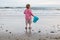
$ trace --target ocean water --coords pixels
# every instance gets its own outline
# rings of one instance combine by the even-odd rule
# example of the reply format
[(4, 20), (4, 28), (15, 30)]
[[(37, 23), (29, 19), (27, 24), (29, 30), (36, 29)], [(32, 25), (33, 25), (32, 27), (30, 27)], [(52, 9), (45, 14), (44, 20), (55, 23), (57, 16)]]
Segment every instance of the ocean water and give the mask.
[[(40, 8), (42, 9), (38, 8), (32, 8), (32, 11), (34, 15), (39, 17), (39, 19), (37, 23), (33, 23), (32, 21), (32, 31), (33, 29), (35, 33), (36, 32), (40, 30), (45, 33), (46, 32), (50, 33), (49, 32), (51, 31), (58, 32), (59, 29), (60, 31), (60, 10), (56, 8)], [(0, 9), (0, 28), (2, 26), (2, 30), (1, 28), (0, 30), (2, 31), (3, 28), (3, 31), (6, 31), (7, 30), (13, 33), (21, 33), (25, 31), (24, 27), (25, 29), (25, 21), (24, 12), (25, 8), (2, 8), (4, 9)], [(33, 19), (32, 18), (32, 20), (33, 20)]]

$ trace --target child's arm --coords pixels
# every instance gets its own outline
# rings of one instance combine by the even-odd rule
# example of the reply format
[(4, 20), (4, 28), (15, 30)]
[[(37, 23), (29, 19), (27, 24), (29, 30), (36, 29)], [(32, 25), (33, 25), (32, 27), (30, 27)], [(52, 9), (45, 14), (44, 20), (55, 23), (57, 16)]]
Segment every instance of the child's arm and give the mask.
[(32, 13), (30, 14), (33, 16), (34, 16)]
[(30, 11), (31, 15), (34, 16), (31, 10)]
[(25, 15), (25, 11), (24, 9), (24, 13)]

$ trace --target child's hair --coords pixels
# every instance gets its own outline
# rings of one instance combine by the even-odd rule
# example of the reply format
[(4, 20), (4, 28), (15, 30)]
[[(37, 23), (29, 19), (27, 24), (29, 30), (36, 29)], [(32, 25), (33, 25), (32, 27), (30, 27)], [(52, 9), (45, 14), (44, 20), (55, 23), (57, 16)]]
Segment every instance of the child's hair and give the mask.
[(27, 4), (26, 7), (28, 10), (30, 8), (30, 4)]

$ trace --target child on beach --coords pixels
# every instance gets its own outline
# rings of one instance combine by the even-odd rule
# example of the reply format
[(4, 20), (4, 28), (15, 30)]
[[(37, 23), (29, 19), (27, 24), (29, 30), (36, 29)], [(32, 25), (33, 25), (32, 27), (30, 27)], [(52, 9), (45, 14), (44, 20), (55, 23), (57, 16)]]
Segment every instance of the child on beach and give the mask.
[(25, 29), (27, 30), (28, 25), (29, 23), (29, 29), (31, 29), (32, 17), (33, 16), (34, 16), (32, 13), (31, 9), (30, 8), (30, 4), (28, 4), (27, 3), (26, 8), (24, 11), (25, 17), (26, 25)]

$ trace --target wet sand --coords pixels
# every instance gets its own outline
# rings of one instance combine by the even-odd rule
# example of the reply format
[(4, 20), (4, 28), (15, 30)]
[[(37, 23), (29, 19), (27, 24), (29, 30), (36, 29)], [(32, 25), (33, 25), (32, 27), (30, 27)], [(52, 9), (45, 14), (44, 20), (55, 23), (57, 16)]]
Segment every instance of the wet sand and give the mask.
[[(24, 27), (25, 29), (25, 21), (24, 16), (22, 12), (23, 12), (23, 9), (19, 11), (15, 11), (15, 9), (11, 10), (13, 9), (1, 9), (0, 12), (1, 16), (0, 14), (0, 40), (60, 40), (60, 16), (40, 16), (40, 14), (38, 14), (38, 16), (40, 20), (36, 23), (32, 23), (32, 29), (31, 33), (30, 31), (26, 32), (25, 31)], [(40, 13), (40, 10), (39, 11)], [(44, 11), (43, 10), (43, 12), (44, 12)], [(48, 12), (49, 12), (49, 11), (48, 10)], [(56, 11), (55, 10), (55, 12), (56, 12)], [(21, 13), (21, 14), (20, 15), (20, 13)]]
[[(21, 18), (21, 19), (17, 17), (16, 18), (14, 17), (8, 16), (10, 17), (5, 16), (7, 17), (1, 17), (0, 20), (0, 40), (60, 40), (60, 33), (59, 29), (57, 30), (56, 31), (56, 27), (52, 26), (42, 26), (42, 28), (40, 22), (35, 24), (32, 24), (33, 28), (32, 26), (32, 31), (30, 32), (31, 31), (25, 32), (25, 31), (24, 27), (25, 29), (24, 22), (23, 20), (25, 20)], [(38, 28), (37, 26), (38, 24)], [(23, 21), (23, 22), (22, 23), (22, 21)], [(51, 22), (50, 21), (50, 23), (51, 23)], [(40, 25), (39, 26), (39, 24), (40, 24)]]
[(26, 32), (25, 30), (24, 33), (13, 33), (6, 30), (5, 31), (3, 30), (1, 31), (0, 32), (0, 40), (60, 40), (60, 33), (59, 32), (55, 33), (51, 32), (53, 33), (44, 33), (37, 31), (39, 32), (29, 31)]

